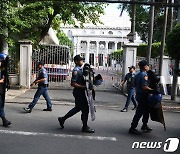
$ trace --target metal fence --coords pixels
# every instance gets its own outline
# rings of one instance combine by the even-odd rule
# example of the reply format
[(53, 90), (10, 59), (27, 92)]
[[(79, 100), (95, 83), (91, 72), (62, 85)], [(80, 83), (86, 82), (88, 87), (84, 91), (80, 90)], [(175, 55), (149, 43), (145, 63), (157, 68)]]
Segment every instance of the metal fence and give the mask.
[(37, 62), (42, 61), (43, 61), (45, 65), (43, 66), (47, 69), (48, 75), (49, 84), (51, 87), (56, 86), (61, 86), (64, 81), (68, 80), (70, 74), (71, 68), (71, 57), (70, 48), (69, 46), (61, 45), (42, 45), (35, 49), (33, 50), (32, 57), (32, 80), (36, 80), (35, 79), (37, 76), (38, 71), (37, 66)]
[(16, 52), (11, 52), (13, 51), (9, 52), (9, 58), (10, 56), (9, 61), (9, 74), (19, 74), (19, 57)]

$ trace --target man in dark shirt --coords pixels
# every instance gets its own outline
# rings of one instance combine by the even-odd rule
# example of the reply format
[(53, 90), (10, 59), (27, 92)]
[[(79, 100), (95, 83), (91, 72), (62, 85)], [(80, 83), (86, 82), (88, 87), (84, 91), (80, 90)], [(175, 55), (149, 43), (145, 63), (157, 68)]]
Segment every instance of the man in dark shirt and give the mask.
[(137, 102), (135, 98), (135, 88), (133, 82), (135, 74), (134, 71), (135, 71), (135, 67), (133, 66), (127, 68), (129, 68), (129, 73), (127, 73), (124, 79), (120, 84), (121, 87), (127, 80), (127, 89), (128, 93), (127, 100), (125, 106), (121, 112), (127, 112), (128, 110), (128, 108), (130, 104), (131, 100), (132, 100), (132, 101), (134, 105), (134, 106), (133, 110), (137, 108)]
[(96, 131), (92, 129), (87, 125), (89, 110), (89, 108), (87, 100), (85, 93), (86, 85), (85, 86), (85, 81), (83, 75), (83, 68), (82, 70), (83, 62), (83, 58), (79, 56), (81, 55), (77, 55), (74, 57), (74, 61), (76, 65), (72, 72), (71, 86), (75, 87), (74, 88), (73, 91), (73, 95), (75, 98), (75, 107), (68, 112), (65, 116), (61, 117), (58, 118), (59, 123), (62, 129), (63, 127), (64, 129), (64, 124), (66, 120), (74, 115), (80, 111), (82, 112), (81, 116), (82, 124), (83, 122), (82, 132), (89, 133), (93, 133)]
[(146, 132), (148, 132), (152, 131), (152, 129), (148, 127), (147, 122), (148, 124), (149, 114), (148, 97), (148, 93), (151, 91), (153, 91), (153, 89), (149, 87), (148, 78), (147, 72), (149, 68), (148, 65), (147, 61), (143, 60), (138, 63), (138, 64), (140, 68), (140, 72), (139, 73), (135, 75), (134, 82), (134, 83), (136, 90), (136, 99), (138, 102), (138, 104), (137, 109), (132, 121), (131, 126), (129, 130), (129, 133), (132, 134), (142, 134), (136, 128), (141, 117), (143, 116), (142, 122), (143, 122), (141, 129), (142, 130)]

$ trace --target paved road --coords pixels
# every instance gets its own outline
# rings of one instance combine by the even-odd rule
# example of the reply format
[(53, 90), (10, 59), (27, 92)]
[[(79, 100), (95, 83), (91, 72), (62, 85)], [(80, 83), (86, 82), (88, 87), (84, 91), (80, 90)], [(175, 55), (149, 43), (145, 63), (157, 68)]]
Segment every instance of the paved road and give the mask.
[[(154, 129), (152, 133), (148, 134), (144, 134), (141, 136), (132, 136), (128, 134), (128, 130), (134, 113), (135, 112), (131, 110), (126, 113), (119, 112), (120, 108), (115, 107), (111, 106), (103, 106), (97, 107), (96, 121), (92, 122), (90, 120), (89, 125), (96, 130), (95, 134), (85, 134), (80, 132), (81, 128), (80, 113), (68, 120), (65, 124), (65, 130), (60, 129), (59, 125), (57, 121), (57, 117), (65, 114), (68, 110), (72, 108), (72, 102), (68, 105), (54, 105), (52, 112), (43, 112), (42, 110), (46, 106), (43, 104), (38, 104), (30, 115), (23, 112), (22, 108), (26, 106), (26, 104), (8, 103), (6, 106), (6, 110), (7, 116), (13, 123), (12, 127), (7, 128), (1, 127), (2, 124), (0, 123), (0, 154), (57, 154), (59, 153), (64, 154), (68, 154), (72, 153), (77, 154), (114, 154), (125, 153), (123, 154), (136, 153), (148, 154), (157, 153), (159, 154), (164, 153), (163, 148), (157, 149), (132, 149), (132, 144), (136, 141), (140, 142), (144, 141), (153, 142), (162, 142), (164, 143), (167, 138), (172, 137), (180, 137), (180, 129), (179, 112), (165, 112), (165, 117), (167, 125), (167, 131), (165, 132), (161, 124), (150, 121), (149, 125)], [(179, 150), (174, 153), (178, 153)]]

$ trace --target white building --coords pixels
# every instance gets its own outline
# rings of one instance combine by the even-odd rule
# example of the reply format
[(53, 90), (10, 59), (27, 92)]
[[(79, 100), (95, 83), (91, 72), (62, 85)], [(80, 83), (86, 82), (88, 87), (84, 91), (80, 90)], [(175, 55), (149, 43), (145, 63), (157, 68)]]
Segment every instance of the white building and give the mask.
[(122, 45), (128, 43), (127, 36), (130, 32), (131, 23), (130, 22), (129, 17), (125, 16), (119, 16), (119, 14), (111, 14), (109, 15), (104, 15), (100, 17), (100, 20), (104, 23), (102, 24), (95, 25), (91, 24), (86, 24), (85, 23), (84, 28), (75, 28), (72, 26), (61, 26), (61, 31), (62, 29), (66, 35), (73, 41), (74, 45), (74, 55), (80, 54), (81, 56), (85, 58), (85, 62), (87, 62), (95, 66), (106, 66), (108, 60), (109, 54), (122, 48)]

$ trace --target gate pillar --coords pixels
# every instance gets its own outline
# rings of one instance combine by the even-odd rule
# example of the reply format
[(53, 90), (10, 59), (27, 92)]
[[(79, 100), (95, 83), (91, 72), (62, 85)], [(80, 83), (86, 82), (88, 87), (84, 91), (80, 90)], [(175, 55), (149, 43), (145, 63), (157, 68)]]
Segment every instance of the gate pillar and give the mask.
[[(123, 67), (122, 72), (123, 70), (122, 74), (123, 80), (125, 76), (129, 71), (128, 67), (133, 65), (136, 66), (136, 62), (137, 50), (138, 44), (132, 43), (128, 43), (124, 45), (123, 48)], [(125, 85), (123, 88), (123, 93), (124, 91), (124, 89)]]
[(29, 90), (30, 86), (31, 73), (32, 69), (32, 41), (28, 40), (21, 40), (19, 41), (20, 45), (20, 81), (19, 79), (20, 83), (20, 86), (23, 88), (28, 88)]

